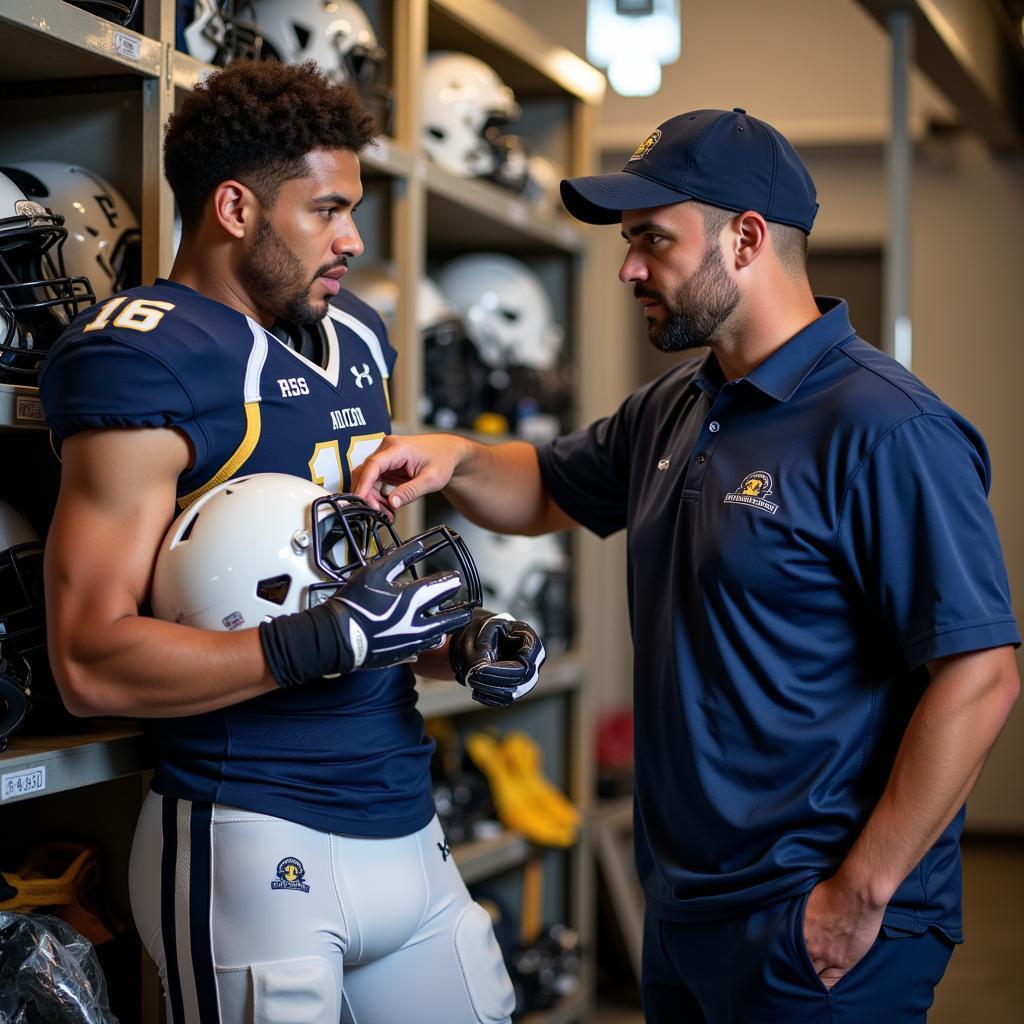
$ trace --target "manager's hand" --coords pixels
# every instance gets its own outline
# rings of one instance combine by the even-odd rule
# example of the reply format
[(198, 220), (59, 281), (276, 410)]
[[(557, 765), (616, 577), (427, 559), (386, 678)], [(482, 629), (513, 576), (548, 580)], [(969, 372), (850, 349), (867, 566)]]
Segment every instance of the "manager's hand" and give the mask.
[[(459, 436), (442, 434), (400, 436), (388, 435), (378, 449), (353, 471), (351, 490), (378, 511), (391, 512), (427, 494), (443, 489), (451, 479), (467, 449), (468, 442)], [(385, 497), (382, 489), (388, 486), (395, 488)]]

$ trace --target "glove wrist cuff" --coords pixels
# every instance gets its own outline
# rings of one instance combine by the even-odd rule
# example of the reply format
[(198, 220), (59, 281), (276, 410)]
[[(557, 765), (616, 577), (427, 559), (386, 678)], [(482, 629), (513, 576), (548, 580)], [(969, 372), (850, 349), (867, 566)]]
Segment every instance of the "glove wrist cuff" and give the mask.
[(345, 674), (357, 667), (351, 644), (342, 627), (342, 620), (347, 623), (352, 621), (349, 615), (340, 616), (337, 609), (329, 609), (325, 603), (309, 610), (279, 617), (259, 625), (259, 635), (268, 669), (279, 686), (287, 689), (326, 675)]

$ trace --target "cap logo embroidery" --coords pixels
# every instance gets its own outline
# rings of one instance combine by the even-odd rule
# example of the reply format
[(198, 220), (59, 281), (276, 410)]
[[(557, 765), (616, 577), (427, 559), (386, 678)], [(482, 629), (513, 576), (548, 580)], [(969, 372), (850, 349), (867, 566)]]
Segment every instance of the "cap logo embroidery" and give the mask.
[(637, 148), (627, 162), (641, 159), (647, 156), (651, 149), (655, 146), (662, 136), (661, 129), (654, 129)]
[(747, 475), (736, 490), (725, 495), (724, 502), (730, 504), (743, 504), (758, 508), (773, 515), (779, 510), (779, 505), (765, 500), (767, 496), (773, 493), (773, 478), (767, 471), (759, 470)]

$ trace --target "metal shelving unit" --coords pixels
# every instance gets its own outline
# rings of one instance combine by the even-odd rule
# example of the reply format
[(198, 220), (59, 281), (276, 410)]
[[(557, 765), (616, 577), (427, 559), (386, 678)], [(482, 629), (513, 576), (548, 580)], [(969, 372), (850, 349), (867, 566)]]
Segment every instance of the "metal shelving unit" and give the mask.
[(164, 63), (164, 48), (159, 41), (119, 26), (58, 0), (4, 0), (0, 13), (0, 27), (3, 37), (3, 66), (0, 77), (3, 82), (36, 82), (48, 77), (59, 80), (127, 75), (155, 78), (161, 74)]
[[(394, 263), (401, 295), (412, 296), (430, 258), (462, 250), (489, 249), (560, 264), (567, 282), (564, 314), (576, 346), (594, 330), (594, 285), (586, 274), (588, 230), (562, 214), (541, 214), (523, 200), (488, 182), (459, 178), (434, 165), (419, 148), (419, 94), (426, 54), (432, 49), (459, 49), (484, 59), (514, 89), (526, 113), (537, 110), (568, 174), (588, 173), (596, 167), (594, 113), (603, 96), (604, 77), (572, 53), (548, 41), (495, 0), (390, 0), (366, 5), (392, 28), (388, 49), (396, 103), (394, 132), (360, 155), (365, 179), (386, 209), (376, 222), (383, 235), (377, 247)], [(35, 122), (70, 104), (103, 127), (86, 152), (109, 161), (101, 170), (135, 200), (143, 231), (143, 276), (147, 279), (170, 271), (173, 200), (162, 176), (162, 128), (179, 100), (215, 69), (173, 48), (175, 0), (144, 0), (144, 34), (125, 29), (59, 0), (5, 0), (0, 7), (0, 102), (28, 96), (41, 112)], [(141, 731), (128, 721), (102, 721), (71, 737), (15, 737), (0, 761), (0, 808), (133, 775), (142, 780), (152, 761)], [(549, 661), (526, 704), (528, 713), (564, 715), (565, 746), (551, 758), (564, 776), (564, 787), (587, 814), (592, 785), (587, 676), (600, 670), (597, 640), (611, 631), (594, 612), (598, 567), (583, 563), (576, 574), (576, 606), (582, 627), (577, 649)], [(421, 344), (412, 301), (400, 303), (393, 341), (402, 355), (395, 395), (395, 420), (407, 431), (420, 430)], [(539, 851), (519, 834), (505, 831), (494, 839), (459, 846), (452, 851), (467, 882), (474, 883), (520, 867)], [(564, 858), (567, 920), (593, 949), (593, 875), (586, 829), (577, 845), (555, 856)], [(45, 429), (37, 390), (23, 385), (0, 385), (0, 428), (12, 444), (20, 431)], [(492, 714), (455, 683), (419, 680), (419, 706), (425, 717)], [(526, 1017), (528, 1024), (567, 1024), (587, 1018), (593, 974), (587, 966), (580, 993), (544, 1013)], [(582, 418), (594, 407), (598, 367), (578, 372), (578, 407)], [(408, 532), (423, 526), (421, 506), (403, 511), (400, 529)], [(44, 139), (30, 154), (58, 157), (58, 142)], [(126, 144), (128, 158), (108, 145), (108, 137)], [(76, 149), (65, 156), (86, 162), (87, 154)], [(130, 838), (131, 821), (117, 826)]]

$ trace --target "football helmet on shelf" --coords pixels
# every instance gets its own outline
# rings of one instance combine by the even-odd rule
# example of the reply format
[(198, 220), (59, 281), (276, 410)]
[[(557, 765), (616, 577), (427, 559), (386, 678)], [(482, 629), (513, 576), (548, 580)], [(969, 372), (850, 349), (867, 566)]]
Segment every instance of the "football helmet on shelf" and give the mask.
[(386, 55), (365, 12), (354, 0), (252, 0), (255, 29), (262, 41), (262, 56), (295, 65), (312, 59), (336, 81), (352, 85), (359, 93), (381, 132), (389, 133), (393, 102), (392, 92), (383, 84), (382, 75)]
[(19, 511), (0, 499), (0, 750), (5, 745), (7, 736), (21, 725), (23, 719), (31, 712), (31, 723), (46, 731), (67, 731), (66, 726), (77, 725), (77, 721), (64, 709), (49, 667), (43, 587), (43, 544), (35, 530)]
[(491, 368), (521, 366), (539, 370), (554, 367), (560, 356), (564, 331), (555, 321), (551, 301), (544, 286), (536, 274), (522, 261), (504, 254), (481, 252), (460, 256), (444, 265), (438, 276), (438, 284), (444, 294), (462, 314), (467, 335), (476, 346), (484, 363)]
[[(351, 494), (332, 494), (308, 480), (286, 474), (262, 473), (230, 480), (210, 490), (179, 515), (166, 534), (155, 565), (151, 596), (152, 610), (157, 618), (217, 631), (255, 627), (262, 621), (319, 605), (344, 584), (353, 571), (403, 543), (387, 518)], [(419, 564), (429, 559), (460, 570), (466, 587), (443, 605), (445, 610), (479, 606), (481, 595), (479, 574), (464, 542), (455, 532), (442, 525), (416, 535), (424, 548)], [(411, 577), (418, 578), (417, 566), (410, 566)]]
[(527, 151), (518, 137), (504, 133), (504, 126), (520, 118), (520, 109), (511, 90), (485, 61), (465, 53), (441, 51), (429, 54), (424, 73), (422, 92), (422, 144), (429, 156), (443, 168), (458, 176), (487, 178), (515, 191), (522, 191), (527, 181)]
[(127, 201), (107, 180), (87, 168), (58, 161), (23, 161), (0, 170), (18, 185), (29, 199), (35, 200), (63, 218), (67, 236), (62, 252), (68, 274), (88, 278), (98, 302), (141, 283), (141, 234), (137, 217)]
[(178, 0), (176, 16), (176, 44), (178, 49), (207, 64), (225, 66), (235, 59), (260, 59), (262, 42), (255, 25), (250, 0)]
[(95, 300), (87, 278), (67, 276), (61, 251), (67, 235), (62, 218), (26, 195), (6, 174), (0, 173), (0, 379), (13, 383), (34, 384), (38, 367), (49, 348), (70, 320)]
[[(416, 322), (422, 344), (424, 367), (423, 393), (420, 410), (423, 421), (446, 430), (459, 426), (470, 428), (484, 408), (484, 399), (486, 370), (474, 346), (465, 335), (459, 310), (450, 303), (432, 279), (422, 276), (417, 287)], [(385, 263), (354, 267), (344, 279), (344, 288), (371, 306), (384, 320), (389, 332), (393, 333), (399, 294), (393, 268)]]

